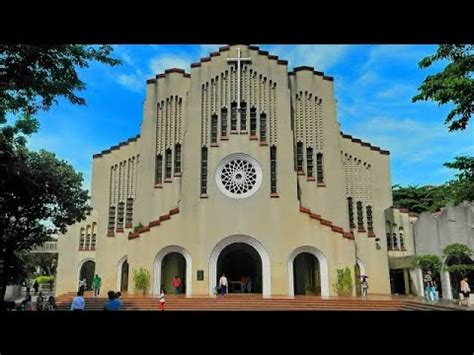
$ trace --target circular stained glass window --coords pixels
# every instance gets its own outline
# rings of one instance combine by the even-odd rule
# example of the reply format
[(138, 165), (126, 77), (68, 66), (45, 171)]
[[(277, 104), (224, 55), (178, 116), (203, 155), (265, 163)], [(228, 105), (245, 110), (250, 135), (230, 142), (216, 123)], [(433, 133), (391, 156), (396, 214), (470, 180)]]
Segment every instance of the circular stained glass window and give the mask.
[(217, 185), (222, 193), (223, 193), (227, 196), (238, 199), (249, 197), (257, 191), (260, 186), (262, 179), (262, 171), (260, 166), (256, 160), (249, 156), (244, 154), (233, 154), (223, 159), (217, 168), (215, 177)]

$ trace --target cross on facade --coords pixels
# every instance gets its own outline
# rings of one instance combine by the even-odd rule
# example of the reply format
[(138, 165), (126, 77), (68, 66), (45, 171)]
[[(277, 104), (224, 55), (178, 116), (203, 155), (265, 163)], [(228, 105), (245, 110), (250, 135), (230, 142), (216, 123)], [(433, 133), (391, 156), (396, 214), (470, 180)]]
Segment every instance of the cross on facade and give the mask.
[(240, 51), (240, 47), (237, 48), (238, 54), (236, 58), (227, 58), (227, 61), (231, 63), (232, 62), (236, 62), (237, 64), (237, 110), (240, 111), (240, 106), (241, 98), (240, 100), (241, 88), (241, 81), (240, 77), (241, 69), (241, 62), (251, 62), (251, 58), (242, 58), (241, 55)]

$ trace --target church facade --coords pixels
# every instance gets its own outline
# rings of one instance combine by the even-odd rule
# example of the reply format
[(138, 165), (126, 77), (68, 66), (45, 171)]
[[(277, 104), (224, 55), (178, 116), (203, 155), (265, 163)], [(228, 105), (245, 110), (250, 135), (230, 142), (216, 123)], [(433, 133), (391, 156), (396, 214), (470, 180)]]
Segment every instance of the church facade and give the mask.
[[(230, 292), (261, 293), (264, 297), (309, 294), (335, 297), (338, 269), (350, 268), (353, 282), (362, 274), (369, 276), (371, 293), (390, 294), (390, 286), (385, 215), (392, 205), (389, 152), (341, 132), (336, 113), (333, 78), (310, 67), (299, 67), (288, 73), (287, 62), (254, 46), (232, 44), (191, 65), (190, 74), (180, 69), (170, 69), (148, 81), (140, 134), (94, 156), (91, 192), (92, 213), (85, 220), (70, 227), (58, 240), (59, 255), (56, 294), (77, 290), (79, 279), (86, 278), (89, 286), (94, 272), (102, 276), (102, 290), (117, 290), (134, 293), (133, 272), (141, 268), (148, 270), (151, 276), (150, 294), (157, 294), (162, 286), (170, 293), (173, 279), (177, 275), (184, 281), (180, 291), (188, 296), (211, 295), (224, 272), (230, 282)], [(251, 280), (243, 291), (242, 279)]]

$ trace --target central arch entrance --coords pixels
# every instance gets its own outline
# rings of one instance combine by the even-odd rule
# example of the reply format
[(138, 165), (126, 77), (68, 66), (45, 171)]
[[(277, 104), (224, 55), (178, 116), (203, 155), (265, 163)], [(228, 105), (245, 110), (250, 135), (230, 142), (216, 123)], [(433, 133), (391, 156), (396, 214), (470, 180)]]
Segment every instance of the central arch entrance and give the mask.
[(294, 291), (295, 295), (321, 295), (321, 286), (319, 260), (312, 254), (304, 252), (297, 255), (293, 261), (294, 265), (293, 271), (294, 273)]
[(185, 293), (188, 297), (192, 295), (192, 259), (190, 254), (187, 250), (180, 246), (172, 245), (174, 246), (168, 246), (160, 250), (155, 258), (154, 265), (153, 294), (158, 296), (160, 293), (161, 286), (164, 286), (167, 293), (173, 293), (172, 281), (175, 275), (181, 277), (181, 287), (180, 292)]
[[(229, 282), (229, 293), (262, 293), (262, 264), (260, 256), (256, 250), (251, 246), (245, 243), (233, 243), (224, 248), (220, 254), (217, 263), (217, 278), (219, 279), (222, 274), (225, 274)], [(249, 282), (242, 282), (244, 277)]]
[[(253, 292), (261, 292), (263, 297), (269, 297), (271, 294), (271, 282), (270, 259), (268, 253), (262, 244), (257, 240), (249, 236), (241, 235), (234, 235), (223, 239), (215, 246), (210, 255), (209, 264), (209, 294), (212, 295), (220, 277), (222, 272), (229, 273), (228, 277), (229, 281), (234, 281), (233, 278), (237, 278), (237, 283), (233, 284), (237, 287), (241, 276), (253, 276), (251, 290)], [(250, 275), (242, 275), (248, 273)]]
[(174, 292), (173, 281), (176, 276), (181, 279), (181, 285), (179, 290), (179, 294), (186, 293), (186, 261), (183, 255), (177, 252), (173, 252), (166, 255), (162, 261), (161, 266), (161, 281), (166, 293), (171, 294)]

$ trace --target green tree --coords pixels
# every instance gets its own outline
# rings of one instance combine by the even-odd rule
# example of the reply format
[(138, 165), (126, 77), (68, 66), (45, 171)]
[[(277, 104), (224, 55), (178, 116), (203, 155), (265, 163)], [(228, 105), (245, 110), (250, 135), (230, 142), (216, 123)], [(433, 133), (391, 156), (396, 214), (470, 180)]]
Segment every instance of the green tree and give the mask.
[(15, 146), (0, 138), (0, 197), (0, 259), (4, 261), (4, 271), (0, 276), (0, 300), (3, 300), (6, 285), (18, 281), (19, 273), (15, 268), (23, 268), (25, 259), (24, 253), (49, 240), (51, 234), (58, 232), (65, 233), (67, 226), (84, 219), (86, 214), (90, 211), (87, 191), (82, 189), (83, 178), (81, 174), (74, 171), (73, 167), (65, 162), (56, 158), (54, 154), (45, 151), (33, 152), (22, 146)]
[(141, 290), (143, 291), (143, 295), (145, 295), (148, 290), (150, 286), (150, 279), (151, 279), (149, 271), (143, 268), (141, 268), (137, 270), (134, 270), (133, 281), (134, 279), (135, 289), (137, 290)]
[(451, 286), (453, 290), (453, 294), (456, 298), (459, 293), (460, 283), (462, 277), (473, 273), (474, 269), (474, 263), (471, 258), (473, 254), (473, 250), (467, 246), (463, 244), (459, 243), (454, 243), (446, 246), (443, 250), (443, 255), (445, 258), (445, 263), (444, 270), (450, 273), (451, 282)]
[(345, 269), (337, 269), (337, 279), (336, 283), (333, 284), (334, 289), (338, 296), (348, 297), (352, 296), (353, 286), (351, 271), (348, 267), (343, 268)]
[(445, 121), (448, 125), (449, 131), (464, 130), (467, 126), (474, 109), (474, 80), (472, 75), (474, 70), (474, 45), (448, 44), (438, 45), (436, 53), (422, 59), (418, 64), (420, 68), (425, 68), (430, 67), (433, 63), (441, 60), (449, 62), (443, 71), (436, 74), (427, 76), (420, 87), (418, 88), (419, 92), (412, 100), (414, 102), (421, 100), (432, 100), (436, 102), (440, 105), (450, 102), (454, 103), (454, 108), (449, 113)]
[(56, 272), (57, 262), (58, 258), (58, 254), (54, 253), (31, 253), (25, 257), (25, 267), (27, 267), (31, 270), (32, 268), (36, 274), (36, 268), (39, 268), (39, 275), (55, 276)]
[(84, 90), (86, 86), (79, 78), (76, 68), (87, 68), (90, 62), (98, 62), (114, 66), (121, 62), (109, 56), (114, 48), (108, 45), (97, 46), (83, 45), (36, 45), (14, 44), (0, 44), (0, 125), (5, 123), (7, 113), (22, 117), (30, 117), (40, 110), (49, 110), (58, 97), (64, 97), (74, 104), (85, 105), (85, 99), (77, 96), (75, 92)]
[(39, 123), (34, 116), (39, 110), (49, 110), (59, 97), (64, 97), (73, 104), (85, 105), (85, 99), (75, 94), (85, 89), (85, 83), (80, 80), (76, 69), (88, 67), (91, 62), (98, 62), (114, 66), (121, 62), (111, 57), (112, 47), (107, 45), (98, 46), (82, 45), (32, 45), (0, 44), (0, 294), (0, 301), (3, 300), (7, 284), (14, 283), (25, 277), (30, 268), (27, 262), (28, 251), (48, 240), (53, 233), (66, 231), (67, 226), (84, 219), (89, 210), (87, 191), (82, 190), (82, 176), (65, 162), (56, 158), (54, 154), (45, 151), (33, 152), (26, 148), (26, 137), (38, 130)]
[(442, 262), (440, 257), (436, 255), (427, 254), (425, 255), (419, 255), (415, 256), (413, 263), (414, 266), (417, 267), (421, 268), (424, 272), (431, 271), (435, 273), (439, 273), (441, 269), (442, 265)]
[(393, 201), (394, 206), (407, 208), (411, 211), (418, 213), (421, 213), (426, 211), (430, 212), (434, 212), (445, 206), (449, 200), (450, 196), (449, 188), (445, 185), (435, 186), (411, 186), (403, 187), (399, 185), (395, 185), (392, 187)]
[(474, 201), (474, 157), (466, 156), (456, 156), (453, 162), (448, 162), (443, 165), (451, 169), (455, 169), (460, 172), (456, 175), (456, 179), (448, 182), (446, 186), (450, 189), (451, 200), (456, 204), (462, 203), (464, 201)]

